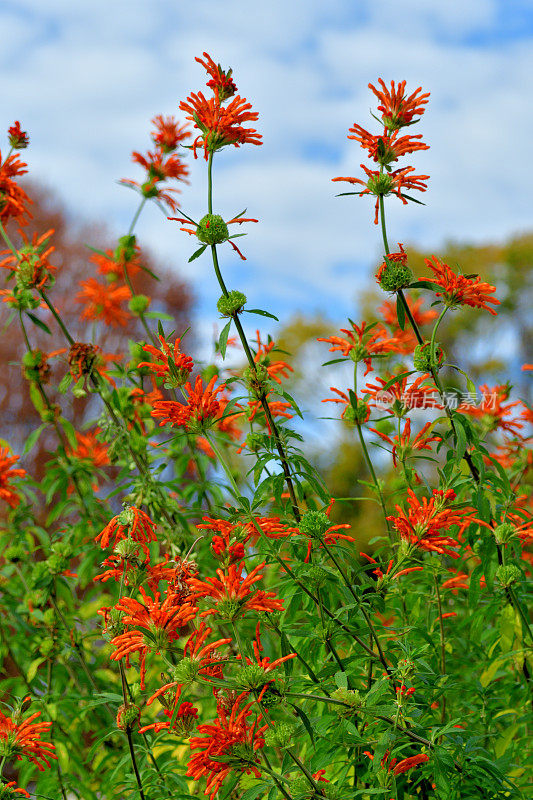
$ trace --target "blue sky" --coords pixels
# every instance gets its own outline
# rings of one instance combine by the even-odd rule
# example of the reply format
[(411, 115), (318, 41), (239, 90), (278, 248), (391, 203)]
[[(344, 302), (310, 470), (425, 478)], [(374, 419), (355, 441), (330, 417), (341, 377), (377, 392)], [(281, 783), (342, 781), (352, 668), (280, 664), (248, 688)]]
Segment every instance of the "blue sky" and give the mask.
[[(530, 85), (533, 72), (533, 8), (529, 2), (486, 0), (402, 0), (275, 0), (252, 7), (241, 0), (202, 0), (189, 4), (160, 0), (19, 0), (0, 3), (2, 112), (4, 129), (17, 118), (30, 133), (32, 145), (26, 154), (32, 176), (52, 186), (79, 217), (104, 221), (118, 236), (125, 232), (135, 208), (135, 196), (115, 182), (122, 177), (140, 177), (129, 153), (149, 147), (150, 119), (157, 113), (176, 114), (179, 101), (205, 84), (204, 72), (193, 58), (206, 50), (218, 61), (233, 68), (239, 90), (261, 115), (257, 126), (264, 137), (263, 147), (245, 147), (216, 155), (215, 210), (226, 216), (245, 208), (260, 221), (241, 242), (249, 260), (242, 262), (226, 246), (221, 260), (229, 287), (244, 290), (251, 306), (267, 308), (285, 320), (295, 310), (321, 311), (340, 321), (354, 310), (358, 289), (368, 280), (380, 254), (378, 230), (372, 225), (372, 202), (367, 198), (335, 198), (339, 185), (330, 182), (337, 175), (359, 175), (362, 151), (345, 137), (354, 121), (371, 128), (369, 81), (406, 79), (409, 87), (431, 91), (431, 101), (418, 128), (432, 148), (411, 158), (418, 172), (431, 174), (425, 205), (403, 206), (393, 197), (388, 204), (389, 241), (412, 242), (434, 253), (449, 238), (474, 241), (497, 240), (531, 227), (532, 192), (528, 156), (533, 110)], [(187, 265), (192, 241), (153, 206), (142, 216), (137, 235), (163, 260), (174, 265), (193, 283), (209, 337), (218, 293), (207, 255)], [(205, 163), (191, 161), (191, 184), (183, 193), (183, 208), (196, 219), (205, 214)]]

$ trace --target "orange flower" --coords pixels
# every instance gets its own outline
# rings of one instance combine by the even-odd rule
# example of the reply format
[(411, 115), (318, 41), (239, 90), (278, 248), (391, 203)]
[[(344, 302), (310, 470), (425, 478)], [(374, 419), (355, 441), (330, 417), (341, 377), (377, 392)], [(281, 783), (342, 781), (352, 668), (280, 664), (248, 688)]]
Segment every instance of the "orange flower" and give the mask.
[(369, 151), (369, 158), (373, 158), (377, 162), (388, 165), (403, 155), (417, 151), (430, 149), (428, 145), (420, 141), (422, 134), (411, 136), (398, 136), (395, 130), (391, 136), (387, 136), (386, 132), (382, 135), (377, 135), (371, 134), (359, 125), (354, 123), (353, 127), (349, 129), (353, 135), (348, 135), (348, 139), (354, 140), (359, 142), (363, 148)]
[[(297, 657), (297, 653), (291, 653), (271, 661), (269, 656), (262, 656), (261, 653), (264, 649), (261, 642), (260, 635), (260, 622), (258, 622), (256, 628), (256, 634), (252, 644), (255, 660), (245, 655), (244, 658), (246, 665), (258, 665), (264, 672), (264, 680), (258, 700), (261, 700), (263, 694), (268, 685), (273, 682), (274, 679), (267, 680), (266, 676), (286, 661)], [(237, 657), (238, 660), (242, 660), (242, 655), (238, 654)], [(260, 688), (259, 685), (255, 688)]]
[(337, 177), (332, 179), (333, 182), (344, 181), (354, 184), (364, 185), (364, 190), (354, 193), (359, 195), (372, 194), (376, 196), (374, 224), (378, 225), (379, 215), (379, 198), (394, 194), (405, 204), (409, 203), (403, 191), (416, 190), (425, 192), (427, 187), (426, 181), (431, 176), (425, 175), (411, 175), (415, 168), (411, 166), (404, 167), (391, 172), (371, 171), (362, 163), (361, 167), (367, 175), (367, 181), (352, 177)]
[(25, 470), (21, 468), (12, 469), (12, 466), (19, 460), (19, 456), (9, 456), (9, 447), (0, 448), (0, 498), (9, 504), (11, 508), (16, 508), (20, 502), (20, 497), (10, 484), (12, 478), (23, 477), (27, 474)]
[(214, 389), (214, 386), (218, 376), (214, 375), (204, 390), (201, 377), (197, 376), (194, 388), (188, 381), (182, 389), (188, 400), (187, 405), (174, 401), (158, 401), (153, 404), (152, 417), (162, 419), (161, 426), (168, 424), (185, 428), (194, 432), (198, 432), (211, 425), (221, 414), (222, 402), (216, 396), (225, 389), (225, 383)]
[(97, 427), (96, 429), (85, 434), (76, 432), (77, 445), (76, 449), (69, 449), (68, 454), (82, 460), (88, 460), (97, 468), (109, 465), (108, 451), (108, 447), (105, 443), (98, 441), (97, 436), (100, 431)]
[(421, 764), (429, 761), (429, 756), (425, 754), (419, 754), (402, 760), (397, 763), (393, 768), (394, 775), (398, 775), (416, 767)]
[(283, 610), (283, 602), (277, 598), (274, 592), (267, 592), (252, 588), (254, 584), (261, 580), (263, 576), (261, 570), (266, 566), (264, 562), (254, 568), (243, 580), (242, 574), (243, 564), (236, 565), (232, 564), (228, 567), (227, 574), (220, 569), (215, 570), (218, 577), (209, 577), (204, 580), (192, 578), (187, 581), (192, 591), (191, 600), (194, 601), (203, 598), (212, 597), (215, 602), (211, 607), (201, 613), (202, 618), (211, 614), (221, 614), (229, 619), (233, 620), (242, 615), (248, 610), (267, 612), (278, 610)]
[(161, 351), (149, 344), (143, 345), (143, 350), (151, 354), (157, 363), (147, 362), (139, 362), (138, 368), (146, 367), (157, 377), (165, 379), (165, 386), (170, 387), (176, 387), (182, 385), (192, 370), (194, 365), (192, 358), (180, 352), (180, 346), (181, 338), (177, 338), (174, 345), (169, 344), (162, 335), (158, 335), (161, 345)]
[(25, 149), (29, 144), (29, 137), (27, 133), (21, 129), (20, 121), (16, 121), (12, 126), (8, 128), (8, 139), (10, 146), (14, 149)]
[[(4, 792), (7, 789), (9, 789), (11, 794), (17, 793), (21, 794), (27, 798), (31, 798), (30, 797), (29, 793), (25, 790), (21, 788), (16, 788), (16, 781), (12, 781), (7, 783), (0, 783), (0, 792)], [(3, 796), (9, 797), (10, 794), (6, 794)]]
[(171, 153), (185, 140), (190, 137), (191, 133), (185, 125), (180, 126), (173, 116), (164, 117), (162, 114), (158, 114), (151, 121), (155, 128), (151, 133), (151, 137), (154, 143), (163, 153)]
[(207, 779), (205, 794), (210, 796), (210, 800), (214, 800), (224, 781), (233, 769), (248, 774), (252, 772), (258, 780), (262, 774), (253, 764), (256, 751), (264, 746), (263, 734), (269, 725), (258, 726), (258, 719), (254, 718), (253, 724), (249, 727), (247, 719), (251, 714), (252, 701), (241, 707), (242, 702), (248, 693), (244, 692), (235, 699), (232, 708), (227, 710), (221, 702), (218, 707), (218, 716), (213, 723), (199, 725), (197, 731), (206, 736), (190, 738), (190, 751), (198, 751), (191, 755), (186, 775), (197, 780), (205, 775)]
[(55, 748), (53, 744), (41, 740), (41, 734), (50, 732), (52, 722), (41, 722), (37, 723), (33, 721), (40, 716), (41, 712), (36, 712), (20, 723), (17, 714), (14, 720), (8, 717), (0, 711), (0, 741), (2, 745), (2, 755), (9, 757), (15, 757), (18, 761), (24, 756), (37, 766), (40, 771), (44, 770), (45, 766), (50, 767), (50, 759), (56, 759), (54, 752)]
[(141, 269), (140, 260), (140, 248), (135, 245), (132, 255), (126, 248), (117, 248), (118, 252), (111, 249), (106, 249), (105, 254), (99, 253), (94, 253), (89, 260), (97, 265), (99, 274), (108, 276), (110, 281), (125, 280), (125, 268), (127, 268), (128, 275), (133, 276)]
[(227, 73), (216, 65), (208, 54), (204, 53), (206, 63), (199, 58), (195, 59), (204, 66), (212, 77), (207, 85), (213, 90), (214, 96), (207, 101), (202, 92), (190, 94), (186, 101), (181, 101), (179, 109), (188, 113), (187, 119), (191, 120), (200, 133), (193, 142), (194, 157), (197, 158), (197, 147), (203, 146), (205, 159), (208, 160), (208, 153), (216, 151), (229, 144), (236, 146), (246, 143), (260, 145), (262, 136), (254, 129), (242, 127), (245, 123), (257, 120), (259, 115), (251, 110), (251, 104), (237, 94), (228, 106), (223, 107), (222, 103), (233, 95), (236, 88), (231, 78), (231, 69)]
[(424, 383), (430, 376), (428, 372), (415, 379), (412, 384), (407, 385), (408, 376), (399, 379), (385, 389), (388, 381), (378, 376), (375, 383), (368, 383), (365, 387), (365, 392), (373, 399), (369, 404), (385, 411), (391, 415), (402, 417), (411, 409), (418, 408), (443, 408), (435, 399), (436, 392), (434, 386)]
[(215, 63), (206, 51), (203, 52), (204, 60), (198, 57), (194, 59), (203, 66), (211, 77), (206, 85), (212, 89), (219, 102), (223, 102), (233, 96), (238, 89), (232, 79), (232, 68), (224, 71), (220, 65)]
[(112, 638), (111, 643), (117, 648), (111, 656), (112, 661), (126, 657), (128, 665), (130, 655), (136, 652), (140, 653), (140, 681), (141, 689), (145, 689), (146, 655), (152, 652), (159, 653), (181, 636), (181, 628), (185, 627), (196, 615), (197, 609), (189, 603), (182, 603), (179, 595), (169, 592), (162, 604), (160, 600), (160, 593), (155, 593), (153, 600), (141, 586), (140, 590), (144, 603), (129, 597), (123, 597), (115, 607), (116, 610), (123, 612), (122, 623), (126, 626), (141, 628), (141, 630), (129, 630)]
[(345, 338), (337, 336), (333, 336), (326, 338), (320, 337), (316, 340), (331, 343), (330, 352), (340, 351), (344, 357), (348, 356), (356, 363), (363, 361), (367, 367), (365, 375), (372, 370), (372, 355), (377, 354), (383, 354), (396, 349), (396, 338), (389, 337), (383, 327), (377, 328), (371, 336), (370, 331), (375, 328), (375, 324), (368, 326), (364, 320), (360, 327), (350, 320), (353, 329), (340, 329), (341, 333), (345, 334)]
[(187, 737), (198, 718), (198, 710), (188, 701), (181, 703), (177, 710), (165, 709), (163, 712), (167, 719), (161, 722), (156, 722), (139, 728), (140, 735), (151, 729), (156, 734), (163, 730), (169, 730), (179, 736)]
[(9, 219), (15, 218), (20, 226), (26, 224), (32, 216), (27, 206), (32, 203), (27, 193), (12, 179), (27, 173), (26, 163), (21, 162), (18, 155), (10, 155), (2, 164), (2, 157), (0, 151), (0, 222), (5, 226)]
[(271, 353), (276, 350), (276, 345), (269, 335), (267, 343), (261, 341), (259, 330), (256, 330), (256, 339), (257, 349), (254, 356), (254, 362), (260, 364), (266, 368), (268, 373), (271, 378), (281, 385), (280, 375), (284, 378), (288, 378), (288, 372), (294, 371), (293, 368), (284, 361), (271, 359)]
[(425, 264), (433, 271), (433, 276), (420, 279), (429, 281), (443, 288), (442, 292), (436, 291), (436, 297), (442, 297), (445, 304), (450, 308), (462, 305), (467, 305), (471, 307), (487, 309), (493, 316), (498, 313), (486, 303), (497, 305), (501, 302), (490, 295), (496, 291), (496, 287), (481, 281), (479, 276), (474, 278), (454, 273), (447, 264), (432, 256), (432, 260), (425, 258)]
[(354, 394), (357, 410), (355, 410), (350, 397), (344, 392), (331, 385), (330, 390), (336, 393), (340, 397), (336, 398), (325, 398), (320, 402), (332, 402), (345, 405), (340, 418), (349, 422), (357, 421), (360, 425), (367, 422), (370, 416), (370, 409), (369, 405), (355, 394)]
[(39, 237), (34, 232), (31, 244), (23, 231), (19, 231), (25, 241), (16, 255), (9, 250), (2, 251), (2, 255), (8, 255), (0, 262), (0, 266), (10, 270), (16, 275), (18, 288), (42, 288), (51, 274), (56, 271), (56, 267), (50, 264), (48, 258), (56, 248), (48, 245), (48, 241), (54, 230), (50, 229)]
[(458, 407), (458, 411), (480, 419), (487, 423), (491, 431), (498, 430), (506, 431), (521, 438), (519, 432), (524, 426), (512, 412), (511, 409), (522, 405), (521, 401), (515, 401), (511, 403), (504, 403), (509, 397), (510, 390), (508, 385), (498, 385), (490, 387), (486, 384), (479, 386), (481, 393), (481, 403), (474, 405), (463, 403)]
[(423, 106), (427, 104), (430, 93), (420, 94), (421, 87), (417, 88), (412, 94), (407, 97), (405, 91), (406, 84), (405, 80), (398, 83), (397, 88), (392, 80), (390, 91), (380, 77), (379, 82), (381, 89), (376, 89), (370, 82), (368, 86), (380, 102), (378, 109), (382, 114), (383, 125), (390, 130), (395, 130), (414, 123), (413, 116), (422, 115), (425, 110)]
[(102, 319), (106, 325), (110, 325), (114, 327), (124, 327), (131, 317), (130, 313), (122, 307), (122, 303), (131, 297), (130, 289), (126, 286), (113, 287), (106, 284), (99, 283), (94, 277), (79, 283), (82, 289), (75, 297), (76, 302), (86, 304), (80, 318), (94, 321)]
[(459, 528), (456, 534), (459, 538), (465, 529), (472, 523), (486, 525), (475, 516), (475, 510), (471, 508), (450, 507), (448, 503), (453, 501), (457, 495), (451, 490), (444, 491), (434, 490), (431, 499), (423, 498), (421, 503), (411, 489), (407, 489), (408, 503), (407, 512), (396, 504), (397, 516), (387, 516), (388, 520), (392, 521), (394, 527), (402, 539), (424, 550), (447, 555), (457, 559), (460, 555), (453, 550), (448, 549), (459, 547), (459, 542), (446, 533), (453, 528)]
[(370, 429), (382, 439), (392, 445), (392, 456), (394, 466), (397, 466), (397, 462), (398, 456), (402, 462), (411, 455), (414, 451), (427, 450), (431, 450), (430, 443), (433, 442), (441, 441), (442, 437), (438, 435), (425, 436), (432, 423), (426, 423), (419, 433), (418, 433), (411, 442), (411, 421), (407, 417), (403, 433), (392, 438), (373, 428)]
[[(100, 543), (101, 548), (116, 547), (119, 542), (126, 539), (130, 539), (140, 543), (148, 561), (149, 557), (148, 544), (157, 541), (154, 524), (145, 512), (133, 506), (127, 506), (119, 515), (115, 516), (95, 538), (95, 541)], [(114, 542), (110, 543), (114, 536)]]
[[(280, 401), (269, 401), (268, 399), (270, 392), (265, 398), (265, 400), (268, 404), (271, 416), (274, 418), (282, 417), (280, 418), (292, 419), (294, 415), (288, 411), (291, 407), (290, 402)], [(257, 415), (261, 413), (264, 409), (261, 400), (253, 400), (248, 402), (250, 412), (247, 418), (250, 422), (256, 419)], [(271, 427), (268, 420), (265, 417), (265, 424), (270, 435), (272, 434)]]

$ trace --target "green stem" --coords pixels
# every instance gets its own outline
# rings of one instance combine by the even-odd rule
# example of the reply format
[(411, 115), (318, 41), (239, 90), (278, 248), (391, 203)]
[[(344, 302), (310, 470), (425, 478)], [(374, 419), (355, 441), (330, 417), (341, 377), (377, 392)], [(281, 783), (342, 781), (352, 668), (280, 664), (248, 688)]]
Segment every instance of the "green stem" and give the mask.
[(127, 237), (132, 235), (138, 220), (143, 209), (147, 201), (147, 197), (143, 197), (135, 213), (127, 233)]
[[(290, 497), (294, 517), (298, 523), (301, 517), (287, 457), (278, 430), (271, 413), (266, 394), (262, 393), (259, 398), (280, 459)], [(243, 347), (251, 370), (256, 374), (256, 365), (243, 328), (236, 311), (232, 316), (241, 342)], [(212, 244), (211, 249), (213, 264), (216, 276), (224, 296), (228, 297), (228, 291), (222, 276), (218, 260), (216, 245)], [(208, 212), (212, 215), (213, 203), (212, 197), (213, 193), (212, 171), (213, 157), (213, 151), (210, 151), (208, 163)]]
[[(434, 573), (434, 581), (439, 615), (440, 637), (441, 659), (441, 675), (446, 676), (446, 657), (445, 642), (444, 625), (442, 617), (442, 605), (440, 592), (437, 577)], [(444, 692), (442, 696), (441, 724), (444, 724), (446, 712), (446, 693)]]
[(382, 492), (381, 487), (368, 452), (368, 450), (363, 436), (361, 424), (356, 420), (356, 426), (358, 433), (358, 435), (365, 459), (371, 475), (379, 500), (385, 520), (389, 536), (389, 540), (392, 540), (392, 532), (389, 520), (384, 497)]

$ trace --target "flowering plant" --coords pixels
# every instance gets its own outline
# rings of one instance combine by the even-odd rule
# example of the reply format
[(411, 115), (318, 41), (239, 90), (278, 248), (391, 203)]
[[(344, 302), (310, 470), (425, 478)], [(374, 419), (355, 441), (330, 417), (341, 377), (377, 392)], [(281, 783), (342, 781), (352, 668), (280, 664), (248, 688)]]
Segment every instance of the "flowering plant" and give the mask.
[[(243, 313), (272, 317), (225, 284), (219, 246), (228, 242), (244, 258), (227, 226), (258, 220), (215, 212), (213, 164), (229, 146), (262, 145), (257, 113), (237, 91), (234, 76), (205, 53), (196, 61), (207, 71), (209, 99), (199, 90), (180, 103), (186, 123), (156, 115), (151, 150), (132, 158), (145, 172), (144, 181), (124, 180), (141, 198), (129, 229), (114, 248), (92, 252), (99, 277), (84, 278), (75, 297), (81, 320), (95, 324), (92, 341), (78, 341), (55, 297), (54, 231), (26, 237), (31, 199), (19, 182), (27, 167), (16, 153), (30, 144), (18, 121), (8, 131), (11, 150), (0, 163), (0, 234), (4, 241), (9, 323), (23, 334), (22, 373), (41, 423), (14, 452), (6, 441), (0, 450), (0, 499), (3, 504), (1, 653), (6, 677), (0, 717), (0, 796), (187, 798), (352, 798), (393, 800), (525, 797), (532, 772), (523, 747), (531, 721), (533, 642), (527, 604), (533, 537), (529, 485), (531, 408), (521, 399), (510, 400), (511, 387), (481, 385), (482, 403), (467, 372), (450, 363), (436, 333), (459, 307), (497, 316), (496, 287), (431, 256), (417, 279), (406, 247), (389, 247), (384, 200), (393, 194), (406, 206), (430, 179), (394, 162), (428, 148), (421, 135), (403, 132), (419, 122), (430, 97), (419, 88), (408, 94), (405, 81), (369, 85), (378, 104), (378, 134), (354, 124), (348, 138), (360, 144), (374, 169), (362, 164), (363, 178), (334, 177), (363, 189), (344, 193), (375, 197), (375, 222), (381, 225), (383, 258), (375, 276), (384, 298), (379, 320), (353, 321), (319, 339), (349, 371), (350, 383), (330, 388), (345, 431), (355, 437), (366, 473), (359, 498), (367, 510), (354, 518), (344, 497), (335, 498), (307, 453), (299, 406), (288, 390), (294, 369), (272, 337), (246, 335)], [(217, 307), (224, 322), (212, 365), (191, 356), (186, 335), (137, 288), (145, 267), (134, 231), (142, 210), (151, 199), (201, 243), (190, 259), (210, 257), (221, 294)], [(187, 177), (186, 148), (206, 161), (207, 207), (193, 219), (175, 196)], [(102, 352), (104, 331), (119, 335), (132, 322), (138, 326), (128, 355)], [(29, 474), (29, 453), (46, 436), (48, 459), (44, 476)], [(450, 371), (465, 378), (470, 401), (450, 403)], [(91, 430), (76, 430), (68, 417), (80, 402), (86, 403)], [(37, 334), (56, 338), (60, 348), (47, 353), (35, 345)], [(241, 346), (244, 360), (226, 358), (231, 345)], [(27, 715), (28, 696), (39, 710)]]

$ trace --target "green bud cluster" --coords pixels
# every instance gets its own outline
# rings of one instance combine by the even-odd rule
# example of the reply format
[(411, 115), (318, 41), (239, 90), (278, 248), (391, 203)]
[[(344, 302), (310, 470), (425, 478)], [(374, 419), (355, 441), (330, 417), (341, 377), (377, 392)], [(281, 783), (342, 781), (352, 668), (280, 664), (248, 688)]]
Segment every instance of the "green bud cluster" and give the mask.
[(126, 235), (118, 238), (118, 244), (115, 250), (115, 260), (120, 261), (129, 262), (136, 256), (136, 239), (135, 235)]
[(364, 400), (358, 399), (356, 407), (350, 405), (346, 407), (343, 417), (344, 421), (351, 423), (357, 423), (361, 425), (365, 423), (369, 416), (369, 406)]
[(199, 240), (205, 244), (212, 245), (222, 243), (228, 239), (229, 235), (228, 227), (223, 219), (220, 215), (212, 214), (206, 214), (200, 221), (197, 226), (196, 234)]
[(302, 516), (299, 525), (300, 533), (310, 538), (321, 538), (327, 529), (331, 527), (330, 521), (326, 514), (322, 511), (315, 511), (307, 510)]
[(508, 543), (512, 539), (515, 534), (515, 527), (510, 523), (504, 522), (494, 528), (494, 531), (493, 531), (495, 539), (498, 544), (503, 544)]
[(250, 691), (259, 690), (263, 687), (266, 681), (265, 672), (263, 668), (258, 664), (253, 663), (243, 667), (239, 672), (235, 680), (239, 688)]
[(199, 662), (190, 657), (184, 657), (173, 669), (173, 679), (179, 683), (188, 684), (196, 680), (200, 667)]
[(522, 575), (521, 571), (516, 565), (500, 565), (497, 570), (496, 575), (500, 583), (505, 587), (507, 587), (519, 581)]
[(247, 368), (243, 372), (243, 377), (251, 393), (258, 399), (259, 399), (265, 394), (269, 380), (269, 376), (267, 368), (261, 364), (256, 364), (255, 369)]
[(435, 358), (432, 360), (431, 353), (431, 342), (427, 342), (422, 345), (417, 345), (414, 352), (413, 358), (414, 368), (418, 371), (423, 372), (427, 372), (433, 369), (439, 370), (442, 365), (445, 355), (443, 349), (438, 343), (434, 343), (434, 348)]
[(322, 587), (326, 584), (328, 578), (328, 574), (326, 570), (319, 566), (315, 565), (310, 568), (307, 573), (306, 578), (306, 582), (308, 583), (312, 590), (316, 590)]
[(140, 720), (140, 709), (135, 705), (127, 705), (129, 706), (121, 705), (118, 710), (116, 720), (117, 727), (122, 730), (132, 729)]
[(384, 291), (391, 292), (395, 292), (407, 286), (412, 281), (414, 276), (412, 271), (407, 264), (397, 261), (391, 261), (386, 259), (386, 265), (379, 277), (379, 284)]
[(392, 190), (394, 186), (394, 179), (387, 173), (383, 172), (383, 173), (370, 177), (366, 185), (368, 190), (373, 194), (379, 196), (387, 196)]
[(21, 544), (9, 546), (3, 553), (3, 557), (7, 562), (12, 563), (17, 563), (24, 559), (26, 552), (25, 547)]
[(355, 711), (363, 705), (363, 701), (358, 690), (351, 690), (344, 688), (338, 688), (331, 693), (332, 698), (337, 700), (345, 704), (345, 706), (335, 706), (336, 713), (341, 717), (352, 717)]
[(235, 621), (239, 615), (241, 608), (241, 604), (237, 601), (227, 598), (221, 600), (217, 605), (217, 611), (221, 620), (231, 622)]
[(149, 306), (151, 301), (149, 297), (140, 293), (139, 295), (134, 295), (129, 301), (129, 309), (131, 313), (137, 316), (141, 316), (145, 312)]
[(285, 722), (279, 722), (273, 727), (265, 731), (265, 742), (268, 747), (274, 747), (283, 749), (291, 746), (293, 734), (295, 729), (293, 725)]
[(226, 295), (222, 295), (217, 302), (217, 309), (222, 316), (230, 317), (237, 313), (240, 313), (247, 301), (246, 296), (241, 292), (237, 290), (231, 290), (226, 297)]

